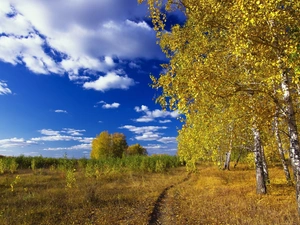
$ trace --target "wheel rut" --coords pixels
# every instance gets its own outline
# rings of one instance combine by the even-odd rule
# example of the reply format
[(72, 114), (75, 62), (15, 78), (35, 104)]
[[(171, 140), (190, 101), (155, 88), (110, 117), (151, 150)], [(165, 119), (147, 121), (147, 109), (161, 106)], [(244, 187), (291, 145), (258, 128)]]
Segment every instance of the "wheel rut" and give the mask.
[(167, 187), (161, 192), (159, 196), (155, 202), (154, 207), (149, 217), (148, 224), (149, 225), (163, 225), (172, 224), (171, 218), (174, 217), (172, 210), (168, 206), (168, 191), (176, 186), (177, 186), (185, 182), (190, 178), (191, 174), (189, 173), (183, 180), (175, 184), (171, 185)]

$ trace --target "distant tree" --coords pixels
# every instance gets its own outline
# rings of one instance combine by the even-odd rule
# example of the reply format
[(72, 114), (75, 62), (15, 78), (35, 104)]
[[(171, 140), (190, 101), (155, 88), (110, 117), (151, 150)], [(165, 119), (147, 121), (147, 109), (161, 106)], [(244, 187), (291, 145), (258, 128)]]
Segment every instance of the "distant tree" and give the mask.
[(121, 133), (115, 133), (111, 135), (112, 143), (112, 157), (117, 157), (121, 158), (124, 152), (127, 150), (128, 146), (125, 135)]
[(147, 152), (145, 148), (144, 148), (139, 144), (135, 144), (133, 145), (132, 145), (128, 147), (126, 152), (128, 156), (129, 155), (147, 155)]
[(119, 133), (110, 134), (106, 131), (102, 131), (92, 142), (92, 148), (91, 153), (90, 155), (92, 159), (96, 159), (114, 157), (121, 157), (128, 147), (126, 140), (125, 134)]

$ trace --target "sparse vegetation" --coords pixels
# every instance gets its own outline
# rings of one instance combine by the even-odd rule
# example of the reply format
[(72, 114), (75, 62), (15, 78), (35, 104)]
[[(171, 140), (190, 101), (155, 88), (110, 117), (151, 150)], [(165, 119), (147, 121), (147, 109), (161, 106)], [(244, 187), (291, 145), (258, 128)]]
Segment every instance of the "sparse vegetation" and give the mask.
[[(157, 155), (149, 157), (145, 156), (137, 156), (121, 158), (110, 158), (106, 160), (72, 159), (65, 158), (59, 159), (51, 159), (54, 165), (48, 165), (44, 168), (39, 166), (44, 164), (43, 160), (49, 163), (50, 159), (39, 157), (21, 157), (24, 162), (36, 162), (36, 171), (19, 163), (19, 168), (12, 174), (8, 166), (0, 178), (0, 194), (1, 198), (0, 213), (0, 224), (149, 224), (151, 215), (158, 200), (162, 202), (159, 220), (165, 224), (300, 224), (294, 204), (294, 187), (287, 184), (282, 168), (274, 166), (270, 167), (270, 174), (271, 182), (268, 186), (269, 193), (265, 195), (255, 195), (255, 170), (243, 163), (230, 171), (222, 171), (215, 165), (211, 165), (204, 162), (197, 166), (198, 172), (191, 174), (189, 179), (185, 179), (187, 175), (186, 168), (182, 167), (176, 156)], [(2, 164), (15, 160), (20, 163), (20, 158), (2, 158)], [(158, 199), (163, 194), (164, 199)]]

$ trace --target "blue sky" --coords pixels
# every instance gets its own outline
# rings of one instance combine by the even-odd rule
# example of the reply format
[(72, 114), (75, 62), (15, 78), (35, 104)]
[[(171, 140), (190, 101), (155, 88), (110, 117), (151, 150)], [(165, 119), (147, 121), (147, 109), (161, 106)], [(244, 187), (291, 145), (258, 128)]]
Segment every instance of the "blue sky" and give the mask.
[[(125, 133), (129, 145), (138, 143), (145, 147), (149, 154), (161, 153), (176, 154), (176, 144), (177, 129), (182, 126), (178, 119), (178, 112), (164, 111), (154, 100), (159, 93), (151, 88), (150, 72), (157, 77), (161, 71), (160, 64), (167, 61), (156, 42), (155, 33), (150, 27), (146, 5), (138, 5), (136, 0), (33, 0), (0, 0), (0, 155), (20, 155), (54, 157), (62, 157), (65, 153), (70, 157), (89, 157), (91, 146), (91, 140), (102, 131)], [(176, 21), (176, 13), (171, 18)]]

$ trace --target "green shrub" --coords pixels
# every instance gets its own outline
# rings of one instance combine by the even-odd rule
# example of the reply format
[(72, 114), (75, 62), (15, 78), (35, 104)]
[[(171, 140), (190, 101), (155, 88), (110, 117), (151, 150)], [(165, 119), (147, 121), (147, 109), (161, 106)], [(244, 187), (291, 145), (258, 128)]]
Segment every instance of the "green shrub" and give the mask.
[(6, 165), (5, 160), (0, 158), (0, 174), (3, 174), (4, 173), (6, 169)]
[(15, 158), (13, 158), (10, 160), (9, 167), (9, 171), (12, 173), (16, 172), (18, 167), (18, 164)]

